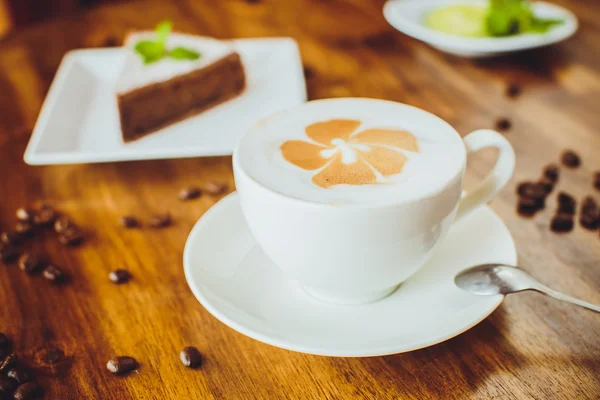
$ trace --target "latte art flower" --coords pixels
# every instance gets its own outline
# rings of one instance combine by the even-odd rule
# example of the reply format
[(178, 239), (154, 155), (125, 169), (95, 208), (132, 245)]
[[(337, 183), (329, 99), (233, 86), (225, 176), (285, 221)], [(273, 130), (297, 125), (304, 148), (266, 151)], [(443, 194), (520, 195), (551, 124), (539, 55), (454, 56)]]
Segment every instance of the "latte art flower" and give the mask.
[(305, 170), (317, 171), (312, 178), (313, 183), (323, 188), (328, 188), (337, 184), (361, 185), (385, 182), (385, 178), (401, 172), (407, 160), (407, 156), (401, 151), (419, 152), (417, 140), (411, 133), (403, 130), (372, 128), (357, 131), (362, 121), (345, 119), (336, 119), (327, 121), (314, 123), (305, 128), (306, 135), (312, 141), (296, 140), (289, 140), (283, 143), (280, 147), (284, 159), (294, 165)]

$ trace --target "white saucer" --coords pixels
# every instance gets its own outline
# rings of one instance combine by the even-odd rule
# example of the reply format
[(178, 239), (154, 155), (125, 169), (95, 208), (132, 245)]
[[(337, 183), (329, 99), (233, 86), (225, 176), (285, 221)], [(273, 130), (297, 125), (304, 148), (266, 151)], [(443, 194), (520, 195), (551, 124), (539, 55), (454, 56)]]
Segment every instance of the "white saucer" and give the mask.
[(536, 15), (541, 17), (564, 19), (564, 23), (554, 27), (544, 34), (524, 34), (506, 37), (494, 38), (489, 37), (479, 38), (471, 38), (451, 35), (431, 29), (424, 25), (423, 21), (426, 14), (436, 8), (454, 4), (488, 4), (490, 0), (389, 0), (385, 5), (383, 10), (385, 18), (394, 28), (407, 35), (422, 41), (442, 51), (459, 56), (470, 57), (489, 57), (512, 52), (541, 47), (562, 41), (573, 35), (578, 27), (578, 21), (575, 15), (569, 11), (559, 6), (539, 1), (533, 3), (533, 10)]
[(466, 267), (485, 262), (499, 262), (516, 265), (516, 251), (511, 235), (500, 219), (487, 207), (481, 208), (456, 225), (431, 261), (389, 297), (374, 303), (358, 306), (337, 306), (318, 301), (303, 291), (298, 283), (288, 279), (263, 253), (254, 240), (243, 217), (237, 193), (233, 193), (212, 207), (198, 222), (189, 236), (184, 253), (184, 270), (189, 286), (202, 305), (220, 321), (243, 334), (273, 346), (311, 354), (333, 356), (376, 356), (411, 351), (444, 341), (469, 329), (484, 319), (496, 309), (503, 300), (502, 296), (481, 297), (464, 292), (453, 284), (453, 278), (456, 273)]
[(306, 91), (301, 59), (297, 44), (292, 38), (235, 39), (234, 45), (241, 57), (246, 71), (247, 87), (240, 96), (193, 117), (167, 127), (134, 142), (123, 144), (115, 94), (116, 83), (125, 58), (125, 49), (100, 49), (78, 50), (70, 52), (63, 59), (42, 108), (24, 157), (26, 163), (35, 165), (85, 163), (224, 155), (230, 155), (240, 136), (259, 120), (273, 113), (306, 102)]

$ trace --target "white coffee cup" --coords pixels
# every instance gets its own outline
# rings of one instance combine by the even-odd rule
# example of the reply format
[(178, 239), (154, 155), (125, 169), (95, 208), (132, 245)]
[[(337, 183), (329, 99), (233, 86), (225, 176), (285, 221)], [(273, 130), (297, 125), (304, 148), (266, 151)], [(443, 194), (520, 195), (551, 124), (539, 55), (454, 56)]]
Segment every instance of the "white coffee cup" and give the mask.
[[(510, 143), (499, 133), (486, 129), (474, 131), (463, 138), (449, 125), (437, 117), (424, 111), (407, 105), (380, 100), (379, 99), (333, 99), (310, 102), (270, 117), (256, 125), (250, 132), (263, 129), (271, 118), (284, 118), (311, 110), (338, 110), (345, 115), (352, 112), (386, 111), (389, 121), (397, 115), (399, 125), (426, 126), (453, 143), (460, 140), (464, 143), (454, 147), (459, 166), (438, 190), (425, 196), (396, 202), (392, 199), (380, 204), (331, 204), (304, 200), (283, 194), (274, 187), (269, 187), (256, 180), (241, 161), (248, 146), (243, 145), (246, 136), (241, 139), (233, 155), (234, 176), (244, 216), (257, 242), (268, 257), (286, 273), (301, 284), (311, 294), (318, 299), (339, 304), (360, 304), (384, 298), (426, 263), (453, 223), (492, 199), (510, 179), (514, 170), (515, 156)], [(499, 149), (499, 156), (492, 170), (479, 186), (463, 194), (463, 180), (467, 154), (488, 147)]]

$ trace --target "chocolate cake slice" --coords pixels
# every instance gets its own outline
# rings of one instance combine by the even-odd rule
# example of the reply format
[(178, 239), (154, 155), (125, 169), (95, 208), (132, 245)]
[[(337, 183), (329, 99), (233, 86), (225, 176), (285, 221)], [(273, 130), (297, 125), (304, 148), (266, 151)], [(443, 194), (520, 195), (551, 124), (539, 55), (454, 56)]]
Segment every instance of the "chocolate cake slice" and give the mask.
[(117, 96), (123, 139), (125, 143), (138, 139), (167, 126), (195, 115), (238, 96), (245, 88), (245, 73), (240, 57), (228, 43), (209, 38), (173, 33), (166, 40), (165, 49), (181, 49), (185, 52), (192, 53), (193, 57), (182, 59), (164, 56), (149, 62), (135, 49), (140, 42), (150, 42), (155, 36), (155, 32), (138, 32), (128, 36), (125, 45), (127, 57), (117, 85)]

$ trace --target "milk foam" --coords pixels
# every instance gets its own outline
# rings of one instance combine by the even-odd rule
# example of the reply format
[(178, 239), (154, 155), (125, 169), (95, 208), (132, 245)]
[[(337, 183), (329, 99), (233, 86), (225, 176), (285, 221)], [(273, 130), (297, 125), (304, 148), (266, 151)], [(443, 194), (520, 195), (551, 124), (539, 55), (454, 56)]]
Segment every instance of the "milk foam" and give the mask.
[[(333, 99), (309, 102), (290, 110), (281, 112), (260, 122), (241, 139), (234, 155), (238, 164), (251, 178), (271, 190), (290, 197), (317, 203), (340, 204), (386, 204), (413, 200), (431, 196), (441, 191), (462, 172), (466, 159), (465, 147), (459, 135), (444, 121), (424, 111), (398, 103), (372, 99)], [(313, 177), (326, 167), (312, 170), (304, 169), (291, 163), (283, 157), (281, 145), (291, 140), (316, 143), (306, 135), (305, 128), (317, 122), (324, 122), (339, 119), (357, 120), (361, 123), (352, 135), (370, 128), (409, 131), (417, 140), (418, 152), (398, 149), (407, 159), (400, 173), (385, 177), (375, 171), (377, 178), (374, 184), (338, 184), (324, 188), (314, 183)], [(320, 153), (328, 157), (339, 153), (341, 161), (347, 165), (355, 161), (358, 154), (340, 141), (334, 141), (329, 148)], [(361, 144), (355, 147), (361, 150), (370, 150)]]

